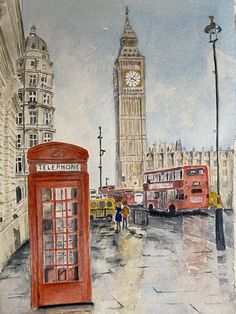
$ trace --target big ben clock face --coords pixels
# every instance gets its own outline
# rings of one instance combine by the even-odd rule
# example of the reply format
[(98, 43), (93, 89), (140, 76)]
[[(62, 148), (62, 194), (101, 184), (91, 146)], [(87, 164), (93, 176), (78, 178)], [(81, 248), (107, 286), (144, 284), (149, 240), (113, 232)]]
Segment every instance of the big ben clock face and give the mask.
[(125, 83), (125, 85), (129, 87), (135, 87), (139, 86), (141, 81), (141, 77), (140, 72), (132, 70), (125, 72), (125, 79), (124, 77)]

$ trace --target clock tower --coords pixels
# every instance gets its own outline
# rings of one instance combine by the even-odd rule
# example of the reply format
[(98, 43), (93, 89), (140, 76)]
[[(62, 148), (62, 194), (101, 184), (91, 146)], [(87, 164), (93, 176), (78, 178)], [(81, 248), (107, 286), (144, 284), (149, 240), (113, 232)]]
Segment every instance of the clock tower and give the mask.
[(144, 58), (140, 53), (137, 45), (138, 43), (137, 37), (130, 24), (128, 14), (128, 6), (126, 9), (126, 17), (124, 30), (120, 40), (120, 50), (114, 66), (114, 82), (113, 80), (116, 121), (116, 187), (120, 187), (133, 188), (137, 190), (142, 188), (142, 175), (144, 167), (144, 159), (147, 151), (146, 136), (146, 115), (145, 92), (145, 65)]

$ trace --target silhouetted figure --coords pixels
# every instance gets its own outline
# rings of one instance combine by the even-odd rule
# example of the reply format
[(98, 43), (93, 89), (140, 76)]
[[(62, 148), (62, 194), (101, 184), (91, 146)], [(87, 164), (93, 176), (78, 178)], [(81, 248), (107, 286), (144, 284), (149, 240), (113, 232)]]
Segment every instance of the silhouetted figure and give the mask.
[(121, 227), (122, 215), (121, 216), (122, 208), (121, 209), (122, 204), (121, 203), (117, 203), (116, 206), (116, 212), (115, 216), (116, 226), (116, 231), (117, 233), (121, 231)]

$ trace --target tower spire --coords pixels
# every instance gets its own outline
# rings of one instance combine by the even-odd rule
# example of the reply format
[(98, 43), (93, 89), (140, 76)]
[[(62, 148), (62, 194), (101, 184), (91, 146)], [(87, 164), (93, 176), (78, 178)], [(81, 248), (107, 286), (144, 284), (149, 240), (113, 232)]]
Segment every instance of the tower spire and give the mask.
[(129, 11), (129, 7), (127, 5), (126, 7), (126, 18), (128, 18)]
[(125, 12), (126, 16), (124, 30), (121, 39), (121, 46), (128, 45), (130, 44), (130, 41), (133, 41), (133, 45), (132, 43), (131, 46), (136, 46), (137, 44), (137, 37), (130, 24), (129, 18), (128, 13), (129, 15), (129, 8), (130, 7), (126, 6), (126, 10)]

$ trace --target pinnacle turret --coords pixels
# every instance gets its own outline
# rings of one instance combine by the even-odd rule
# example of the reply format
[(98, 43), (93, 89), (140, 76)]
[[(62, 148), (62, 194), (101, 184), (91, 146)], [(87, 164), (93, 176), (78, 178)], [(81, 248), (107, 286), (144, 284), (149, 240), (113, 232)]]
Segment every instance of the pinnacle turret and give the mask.
[(140, 54), (137, 47), (138, 40), (136, 35), (133, 29), (132, 28), (130, 23), (128, 13), (129, 15), (129, 10), (127, 6), (126, 9), (126, 16), (124, 30), (120, 40), (120, 46), (121, 46), (119, 54), (121, 56), (130, 57), (139, 56)]
[(128, 13), (129, 13), (129, 9), (127, 5), (126, 10), (126, 19), (123, 33), (122, 38), (135, 38), (137, 41), (137, 37), (130, 24)]

